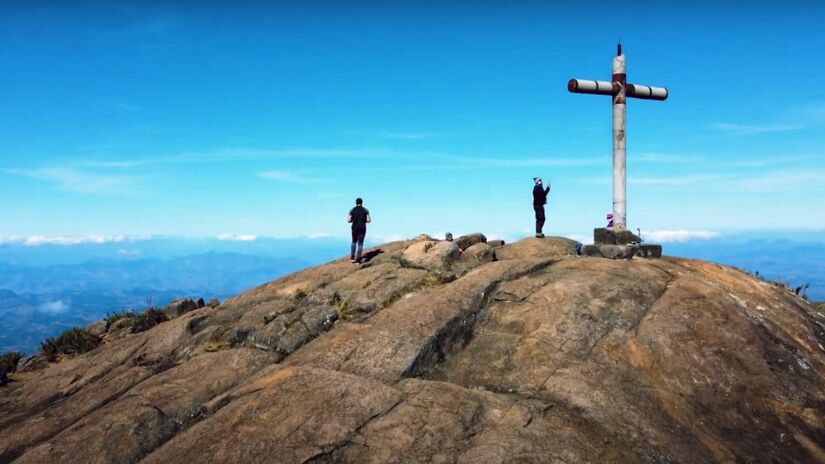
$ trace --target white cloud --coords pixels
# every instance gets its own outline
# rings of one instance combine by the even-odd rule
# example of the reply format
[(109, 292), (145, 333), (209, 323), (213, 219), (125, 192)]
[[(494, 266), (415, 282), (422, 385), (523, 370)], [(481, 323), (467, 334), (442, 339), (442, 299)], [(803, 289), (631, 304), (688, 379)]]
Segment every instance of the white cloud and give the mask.
[(512, 235), (504, 233), (493, 232), (493, 233), (484, 234), (488, 240), (488, 241), (493, 240), (503, 240), (507, 243), (509, 243), (514, 240), (513, 239)]
[(729, 123), (717, 123), (713, 125), (713, 128), (722, 131), (729, 132), (740, 135), (751, 135), (776, 132), (780, 132), (797, 130), (805, 128), (801, 125), (785, 124), (774, 124), (752, 125)]
[(132, 168), (153, 165), (203, 163), (241, 162), (245, 161), (278, 160), (292, 159), (297, 160), (342, 158), (346, 159), (363, 158), (386, 158), (390, 156), (390, 150), (377, 151), (372, 149), (338, 149), (294, 148), (272, 149), (237, 148), (222, 148), (211, 151), (201, 152), (184, 152), (162, 156), (113, 161), (96, 159), (89, 159), (78, 164), (82, 166), (108, 168)]
[(738, 180), (734, 185), (745, 190), (760, 191), (769, 191), (784, 188), (797, 188), (806, 184), (811, 184), (822, 185), (825, 181), (825, 170), (809, 169), (811, 170), (791, 170), (770, 172), (754, 176), (749, 176)]
[(344, 133), (348, 135), (352, 135), (381, 138), (391, 140), (421, 140), (439, 138), (444, 136), (444, 134), (428, 132), (408, 132), (386, 131), (345, 131)]
[(510, 157), (493, 158), (487, 157), (472, 157), (443, 154), (436, 159), (461, 162), (472, 166), (468, 167), (491, 167), (514, 168), (541, 167), (575, 167), (600, 165), (609, 163), (611, 157), (562, 157), (550, 154), (539, 157), (520, 157), (516, 156)]
[(709, 240), (719, 237), (718, 233), (710, 231), (698, 230), (659, 230), (643, 233), (643, 239), (648, 242), (671, 243), (677, 243), (701, 240)]
[[(700, 175), (672, 176), (640, 177), (629, 177), (626, 182), (630, 185), (667, 186), (681, 186), (698, 184), (722, 180), (728, 177), (715, 174), (702, 174)], [(578, 183), (593, 185), (603, 185), (612, 183), (612, 177), (606, 175), (601, 177), (595, 178), (594, 177), (577, 179)]]
[(118, 249), (120, 250), (117, 250), (117, 254), (123, 256), (136, 256), (141, 254), (140, 250), (139, 250)]
[(43, 303), (37, 306), (37, 310), (44, 313), (51, 314), (58, 314), (63, 313), (70, 309), (70, 305), (60, 300)]
[(705, 169), (710, 168), (716, 169), (729, 168), (753, 168), (775, 166), (785, 166), (796, 163), (805, 163), (821, 159), (821, 155), (814, 153), (791, 154), (779, 153), (768, 156), (756, 158), (751, 154), (736, 153), (708, 155), (653, 152), (643, 152), (638, 154), (634, 153), (628, 154), (628, 161), (631, 165), (635, 163), (658, 164), (688, 165)]
[(18, 244), (28, 246), (53, 245), (68, 245), (113, 243), (128, 242), (148, 239), (148, 237), (119, 235), (98, 235), (76, 236), (55, 236), (33, 235), (32, 236), (22, 237), (15, 236), (0, 238), (0, 244)]
[(131, 168), (142, 166), (148, 164), (152, 164), (148, 160), (106, 161), (88, 160), (90, 161), (85, 161), (79, 164), (87, 167), (104, 168), (116, 168), (120, 169)]
[(709, 175), (696, 175), (684, 176), (662, 177), (632, 177), (628, 178), (628, 184), (633, 185), (650, 185), (673, 186), (691, 185), (699, 183), (704, 183), (723, 179), (723, 176), (711, 174)]
[(313, 234), (309, 234), (306, 238), (313, 239), (320, 239), (329, 238), (333, 237), (333, 235), (328, 233), (315, 233)]
[(219, 235), (218, 239), (222, 241), (239, 241), (244, 242), (257, 240), (257, 236), (249, 234), (240, 234), (242, 235), (235, 234), (225, 233)]
[(85, 194), (115, 192), (121, 191), (136, 179), (132, 176), (114, 175), (90, 172), (68, 167), (47, 167), (35, 169), (6, 169), (5, 173), (23, 176), (32, 179), (52, 184), (61, 189), (72, 192)]
[(389, 139), (412, 140), (419, 140), (437, 138), (441, 136), (440, 134), (430, 133), (399, 132), (382, 132), (377, 135), (380, 137)]
[(267, 179), (290, 183), (308, 184), (320, 182), (320, 179), (308, 178), (302, 176), (293, 172), (277, 170), (270, 170), (268, 171), (263, 171), (258, 173), (259, 177)]
[(385, 243), (408, 240), (405, 236), (398, 234), (388, 234), (384, 235), (377, 235), (370, 237), (368, 234), (367, 238), (370, 243)]
[(701, 156), (677, 154), (672, 153), (650, 152), (644, 152), (636, 154), (629, 154), (629, 162), (634, 163), (638, 162), (642, 163), (661, 164), (683, 164), (704, 163), (705, 161)]

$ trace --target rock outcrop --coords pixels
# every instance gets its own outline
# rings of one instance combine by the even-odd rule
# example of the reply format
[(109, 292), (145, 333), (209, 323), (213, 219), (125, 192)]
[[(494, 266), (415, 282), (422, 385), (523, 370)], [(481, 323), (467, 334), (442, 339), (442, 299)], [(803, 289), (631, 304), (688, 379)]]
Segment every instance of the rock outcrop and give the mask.
[(423, 239), (366, 250), (371, 260), (360, 268), (343, 259), (287, 276), (216, 305), (200, 305), (144, 332), (127, 334), (83, 355), (38, 370), (14, 373), (0, 392), (0, 463), (88, 462), (111, 463), (226, 462), (341, 463), (825, 462), (825, 317), (822, 310), (783, 289), (735, 269), (706, 262), (673, 258), (617, 260), (574, 256), (575, 242), (559, 238), (527, 239), (493, 249), (481, 240), (459, 255), (456, 244)]
[(401, 254), (400, 262), (403, 266), (418, 268), (433, 271), (440, 271), (449, 270), (454, 262), (457, 261), (461, 253), (459, 247), (455, 242), (439, 241), (430, 241), (424, 240), (411, 245)]
[(474, 233), (461, 236), (454, 241), (462, 251), (466, 250), (472, 246), (481, 243), (486, 243), (487, 241), (486, 236), (480, 233)]
[(575, 256), (576, 251), (576, 241), (561, 237), (532, 238), (532, 237), (496, 248), (495, 252), (497, 259), (503, 260), (512, 259), (521, 259), (541, 257), (554, 257)]
[(461, 256), (461, 260), (465, 262), (470, 262), (483, 263), (495, 260), (495, 253), (494, 248), (483, 242), (472, 245), (465, 250), (464, 251)]

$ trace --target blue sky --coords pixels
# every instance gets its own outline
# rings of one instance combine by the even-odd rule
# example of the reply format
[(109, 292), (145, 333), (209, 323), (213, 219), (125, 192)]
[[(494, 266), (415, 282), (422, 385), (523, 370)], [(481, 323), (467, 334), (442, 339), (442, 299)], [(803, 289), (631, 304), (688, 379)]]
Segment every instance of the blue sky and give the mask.
[(165, 235), (241, 239), (256, 237), (346, 236), (345, 216), (356, 196), (362, 196), (375, 219), (369, 233), (375, 239), (428, 233), (482, 231), (494, 236), (515, 237), (532, 228), (531, 177), (540, 175), (552, 183), (546, 233), (584, 236), (611, 210), (610, 98), (567, 93), (568, 78), (609, 79), (617, 38), (621, 37), (627, 57), (628, 82), (669, 87), (671, 97), (665, 102), (631, 100), (628, 105), (628, 224), (649, 232), (672, 231), (678, 237), (752, 230), (820, 230), (825, 228), (825, 28), (820, 27), (825, 5), (794, 1), (773, 4), (671, 6), (643, 1), (621, 11), (607, 2), (564, 3), (422, 2), (410, 7), (369, 2), (349, 3), (300, 2), (273, 4), (242, 2), (3, 2), (0, 29), (0, 240), (133, 236)]

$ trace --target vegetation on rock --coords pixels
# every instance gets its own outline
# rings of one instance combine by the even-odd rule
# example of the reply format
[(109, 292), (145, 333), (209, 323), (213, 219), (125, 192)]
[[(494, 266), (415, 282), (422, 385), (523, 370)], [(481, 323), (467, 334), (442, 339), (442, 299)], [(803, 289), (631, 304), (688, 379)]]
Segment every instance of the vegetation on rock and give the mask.
[(81, 328), (74, 328), (64, 332), (55, 338), (49, 338), (41, 343), (41, 352), (48, 361), (55, 361), (61, 355), (71, 356), (85, 353), (94, 349), (101, 344), (100, 338)]
[(159, 324), (168, 320), (166, 314), (162, 311), (155, 308), (151, 308), (137, 315), (132, 325), (132, 329), (133, 333), (137, 333), (145, 331)]
[(798, 297), (807, 301), (808, 299), (807, 291), (810, 286), (809, 282), (795, 287), (784, 280), (779, 278), (775, 279), (770, 279), (756, 271), (753, 275), (761, 280), (791, 293)]
[(8, 375), (12, 373), (16, 370), (17, 363), (22, 358), (22, 354), (18, 352), (9, 352), (0, 356), (0, 386), (5, 385), (8, 381)]
[(134, 319), (138, 316), (134, 311), (128, 310), (121, 311), (115, 311), (111, 313), (107, 313), (106, 317), (104, 319), (110, 328), (114, 323), (124, 319)]

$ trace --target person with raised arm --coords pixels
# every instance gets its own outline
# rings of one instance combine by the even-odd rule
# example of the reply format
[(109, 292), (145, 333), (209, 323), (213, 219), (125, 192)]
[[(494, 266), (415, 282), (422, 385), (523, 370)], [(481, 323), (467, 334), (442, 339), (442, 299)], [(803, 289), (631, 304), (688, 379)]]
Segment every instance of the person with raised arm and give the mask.
[(536, 238), (544, 238), (543, 229), (546, 219), (544, 206), (547, 202), (547, 196), (551, 187), (549, 183), (546, 188), (544, 188), (542, 179), (538, 177), (534, 177), (533, 200), (533, 204), (536, 222)]

